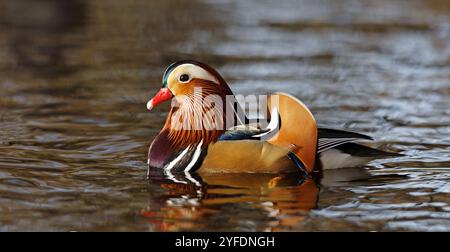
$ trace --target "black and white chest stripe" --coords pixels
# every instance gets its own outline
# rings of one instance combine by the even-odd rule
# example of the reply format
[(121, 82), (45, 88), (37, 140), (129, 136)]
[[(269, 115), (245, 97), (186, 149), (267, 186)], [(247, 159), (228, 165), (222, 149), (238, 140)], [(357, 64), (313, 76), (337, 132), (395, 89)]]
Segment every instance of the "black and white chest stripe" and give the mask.
[(165, 171), (173, 173), (182, 172), (193, 172), (199, 168), (206, 154), (206, 148), (202, 148), (203, 146), (203, 141), (196, 144), (192, 144), (178, 152), (173, 154), (169, 159), (167, 163), (163, 168)]

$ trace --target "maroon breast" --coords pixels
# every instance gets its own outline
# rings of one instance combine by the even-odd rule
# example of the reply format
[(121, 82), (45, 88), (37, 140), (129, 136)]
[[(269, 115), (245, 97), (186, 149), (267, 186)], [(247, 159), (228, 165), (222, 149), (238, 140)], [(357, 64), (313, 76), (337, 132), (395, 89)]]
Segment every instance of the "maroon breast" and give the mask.
[(148, 156), (149, 166), (156, 168), (162, 168), (168, 163), (170, 158), (175, 151), (168, 140), (168, 129), (164, 129), (166, 130), (161, 131), (155, 138), (149, 148)]

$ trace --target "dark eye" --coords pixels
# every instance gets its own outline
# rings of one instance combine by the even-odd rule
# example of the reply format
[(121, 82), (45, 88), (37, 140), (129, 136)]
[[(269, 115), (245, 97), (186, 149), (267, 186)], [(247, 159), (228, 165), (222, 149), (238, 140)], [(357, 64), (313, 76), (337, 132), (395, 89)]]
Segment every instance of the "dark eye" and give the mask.
[(181, 82), (185, 82), (189, 81), (190, 78), (189, 75), (185, 74), (181, 74), (183, 75), (180, 75), (179, 80)]

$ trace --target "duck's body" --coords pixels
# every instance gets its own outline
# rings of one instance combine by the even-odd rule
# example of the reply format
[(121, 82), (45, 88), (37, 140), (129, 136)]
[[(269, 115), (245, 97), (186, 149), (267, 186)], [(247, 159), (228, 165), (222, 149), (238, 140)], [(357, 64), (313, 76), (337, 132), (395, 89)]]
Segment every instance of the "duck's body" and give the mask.
[(289, 150), (284, 149), (265, 141), (245, 140), (239, 140), (235, 141), (219, 141), (209, 146), (208, 151), (203, 162), (198, 171), (200, 173), (234, 173), (238, 172), (257, 173), (277, 173), (294, 172), (299, 169), (288, 156)]
[[(393, 154), (352, 143), (358, 140), (370, 140), (370, 137), (356, 133), (344, 131), (318, 128), (312, 114), (302, 102), (288, 94), (278, 93), (268, 96), (267, 109), (271, 122), (265, 127), (250, 125), (237, 104), (229, 101), (228, 97), (234, 97), (233, 93), (219, 73), (203, 63), (192, 61), (182, 61), (171, 65), (166, 71), (163, 78), (163, 88), (147, 105), (149, 109), (165, 100), (174, 99), (176, 103), (172, 106), (165, 124), (150, 146), (148, 163), (150, 167), (162, 169), (170, 173), (183, 172), (214, 173), (275, 173), (300, 172), (307, 174), (317, 168), (328, 169), (362, 165), (371, 160)], [(214, 102), (199, 103), (199, 98), (208, 100), (209, 96), (215, 98)], [(202, 88), (202, 92), (196, 92), (198, 87)], [(222, 102), (222, 106), (216, 105)]]

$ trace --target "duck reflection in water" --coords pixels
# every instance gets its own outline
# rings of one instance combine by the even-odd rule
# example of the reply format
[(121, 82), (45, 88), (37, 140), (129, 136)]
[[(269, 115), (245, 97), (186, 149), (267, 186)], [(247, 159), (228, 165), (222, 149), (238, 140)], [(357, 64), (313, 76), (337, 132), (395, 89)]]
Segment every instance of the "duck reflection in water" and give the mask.
[(237, 204), (251, 204), (267, 223), (265, 230), (270, 231), (277, 231), (277, 227), (281, 226), (285, 228), (296, 224), (304, 219), (308, 211), (317, 207), (319, 188), (315, 178), (305, 178), (297, 173), (287, 174), (252, 174), (248, 173), (236, 174), (210, 174), (202, 175), (186, 173), (181, 173), (168, 176), (163, 172), (157, 169), (150, 169), (149, 174), (150, 183), (159, 185), (165, 191), (155, 198), (153, 197), (147, 209), (142, 210), (142, 214), (152, 225), (154, 231), (208, 230), (208, 225), (214, 225), (214, 221), (227, 221), (228, 216), (232, 220), (233, 214), (231, 210), (224, 219), (222, 206), (233, 206)]

